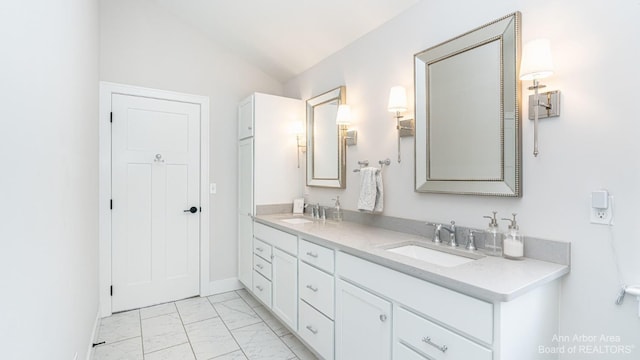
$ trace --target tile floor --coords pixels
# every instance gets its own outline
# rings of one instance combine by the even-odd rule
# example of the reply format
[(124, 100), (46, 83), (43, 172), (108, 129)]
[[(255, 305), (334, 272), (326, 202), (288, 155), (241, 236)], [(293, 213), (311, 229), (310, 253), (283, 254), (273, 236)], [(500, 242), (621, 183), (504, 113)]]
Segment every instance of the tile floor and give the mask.
[(203, 298), (198, 297), (121, 313), (102, 319), (99, 327), (97, 342), (107, 342), (94, 348), (93, 360), (287, 360), (291, 359), (302, 360), (317, 359), (305, 346), (244, 289)]

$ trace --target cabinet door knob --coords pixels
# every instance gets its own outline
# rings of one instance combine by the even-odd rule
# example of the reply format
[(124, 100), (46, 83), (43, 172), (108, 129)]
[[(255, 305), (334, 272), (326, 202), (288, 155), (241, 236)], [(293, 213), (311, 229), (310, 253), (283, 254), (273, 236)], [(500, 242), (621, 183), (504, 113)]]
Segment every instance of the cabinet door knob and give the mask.
[(256, 267), (260, 269), (263, 269), (265, 267), (261, 264), (256, 264)]
[(306, 253), (307, 255), (311, 257), (316, 258), (318, 257), (318, 254), (310, 251)]
[(260, 252), (263, 252), (265, 250), (263, 248), (259, 247), (257, 247), (256, 250)]
[(382, 314), (379, 316), (380, 320), (380, 321), (385, 322), (387, 319), (387, 315), (383, 314)]
[(248, 128), (247, 126), (248, 130), (252, 130), (252, 126), (248, 126)]
[(318, 330), (314, 328), (311, 325), (307, 325), (306, 328), (307, 329), (314, 334), (314, 335), (318, 333)]
[(306, 285), (306, 288), (310, 289), (311, 291), (316, 292), (318, 291), (318, 288), (313, 286), (314, 285), (308, 284), (310, 285)]
[(257, 285), (256, 288), (260, 291), (262, 292), (263, 290), (263, 288), (259, 285)]
[(448, 349), (447, 345), (442, 345), (442, 346), (435, 344), (437, 343), (432, 342), (430, 337), (424, 337), (423, 336), (422, 341), (434, 347), (444, 353), (448, 350)]

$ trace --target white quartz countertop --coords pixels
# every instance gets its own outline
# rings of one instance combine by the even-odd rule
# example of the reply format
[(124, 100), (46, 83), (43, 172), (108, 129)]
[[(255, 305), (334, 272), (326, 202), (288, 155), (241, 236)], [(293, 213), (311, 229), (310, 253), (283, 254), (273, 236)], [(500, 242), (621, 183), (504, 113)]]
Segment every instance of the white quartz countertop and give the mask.
[(429, 239), (416, 235), (398, 232), (351, 222), (316, 221), (302, 224), (290, 224), (281, 220), (293, 218), (292, 214), (278, 214), (276, 215), (260, 215), (255, 217), (256, 222), (271, 226), (299, 236), (314, 243), (350, 254), (398, 271), (442, 286), (490, 302), (500, 302), (509, 301), (541, 285), (562, 277), (570, 271), (569, 266), (526, 258), (522, 260), (510, 260), (499, 257), (487, 256), (468, 263), (452, 267), (444, 267), (390, 252), (383, 248), (408, 242), (427, 242), (433, 244)]

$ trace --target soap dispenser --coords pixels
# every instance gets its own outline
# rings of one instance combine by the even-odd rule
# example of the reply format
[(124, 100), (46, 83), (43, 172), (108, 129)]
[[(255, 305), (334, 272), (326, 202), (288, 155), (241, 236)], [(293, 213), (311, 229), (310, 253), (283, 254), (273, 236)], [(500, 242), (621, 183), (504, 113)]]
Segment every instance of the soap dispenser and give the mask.
[(513, 219), (503, 218), (502, 220), (510, 221), (503, 243), (503, 254), (505, 258), (512, 259), (522, 259), (524, 256), (524, 245), (523, 238), (519, 231), (519, 227), (516, 220), (516, 213), (513, 213)]
[(502, 256), (502, 248), (500, 242), (501, 238), (501, 234), (498, 228), (499, 227), (496, 216), (497, 212), (493, 210), (493, 216), (483, 216), (483, 217), (491, 220), (486, 231), (487, 235), (484, 248), (486, 254), (492, 256)]
[(343, 220), (343, 213), (339, 199), (338, 195), (335, 200), (335, 202), (332, 213), (332, 220), (337, 221), (339, 222)]

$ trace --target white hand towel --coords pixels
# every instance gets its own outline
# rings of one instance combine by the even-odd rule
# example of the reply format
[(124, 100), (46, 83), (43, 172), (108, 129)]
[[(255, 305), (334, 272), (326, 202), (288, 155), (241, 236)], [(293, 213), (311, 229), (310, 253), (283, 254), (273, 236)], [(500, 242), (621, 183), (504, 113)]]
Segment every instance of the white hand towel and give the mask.
[(382, 212), (383, 210), (383, 191), (382, 170), (378, 170), (375, 174), (376, 184), (376, 195), (375, 206), (373, 210), (373, 212)]
[(360, 185), (361, 185), (360, 194), (358, 201), (358, 209), (362, 211), (381, 212), (383, 208), (383, 201), (382, 197), (383, 193), (383, 189), (382, 178), (379, 169), (372, 167), (367, 167), (360, 169), (361, 180)]

